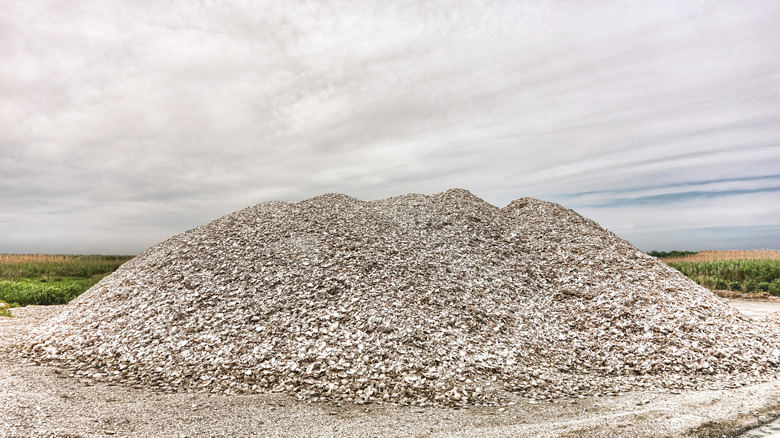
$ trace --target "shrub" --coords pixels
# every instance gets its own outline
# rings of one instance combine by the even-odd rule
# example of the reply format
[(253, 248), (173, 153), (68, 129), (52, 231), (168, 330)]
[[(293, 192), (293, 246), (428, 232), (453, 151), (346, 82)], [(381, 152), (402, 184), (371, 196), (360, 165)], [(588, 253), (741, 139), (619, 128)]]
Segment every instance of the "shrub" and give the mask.
[(767, 282), (759, 282), (757, 286), (758, 290), (766, 292), (768, 292), (770, 287), (771, 283)]
[(729, 286), (726, 280), (720, 277), (714, 277), (712, 281), (712, 284), (711, 289), (718, 290), (724, 290), (728, 288)]
[(65, 304), (77, 296), (82, 292), (81, 288), (76, 284), (58, 284), (32, 283), (5, 281), (0, 281), (0, 299), (6, 302), (17, 303), (22, 306), (29, 305), (38, 305)]
[(9, 317), (13, 316), (10, 310), (10, 305), (2, 301), (0, 301), (0, 317)]
[(779, 279), (772, 282), (769, 287), (768, 290), (769, 293), (776, 296), (780, 296), (780, 279)]

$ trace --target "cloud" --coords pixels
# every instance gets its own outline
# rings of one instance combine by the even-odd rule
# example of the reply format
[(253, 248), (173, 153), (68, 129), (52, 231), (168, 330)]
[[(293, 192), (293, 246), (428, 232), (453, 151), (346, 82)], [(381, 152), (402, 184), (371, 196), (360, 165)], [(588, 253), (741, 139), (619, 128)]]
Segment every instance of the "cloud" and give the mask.
[(635, 205), (649, 205), (666, 204), (672, 202), (683, 202), (701, 199), (710, 199), (722, 197), (730, 197), (747, 194), (757, 194), (761, 193), (770, 194), (780, 191), (780, 175), (771, 175), (698, 181), (689, 181), (677, 184), (665, 184), (640, 188), (607, 190), (577, 193), (568, 195), (572, 202), (578, 205), (601, 208), (606, 207), (615, 207)]
[[(639, 4), (605, 1), (583, 5), (567, 2), (412, 2), (346, 1), (181, 2), (151, 3), (80, 0), (66, 3), (6, 2), (0, 13), (0, 153), (0, 252), (137, 252), (166, 237), (248, 205), (269, 200), (297, 200), (327, 192), (342, 192), (365, 199), (464, 187), (498, 206), (525, 195), (556, 201), (614, 223), (632, 224), (648, 237), (667, 233), (660, 223), (640, 221), (637, 215), (691, 204), (717, 210), (719, 201), (772, 203), (780, 155), (775, 128), (780, 120), (780, 57), (776, 53), (780, 5), (770, 1), (753, 4), (667, 1)], [(744, 223), (735, 219), (718, 227), (768, 226), (765, 222)], [(754, 235), (776, 238), (771, 229)]]

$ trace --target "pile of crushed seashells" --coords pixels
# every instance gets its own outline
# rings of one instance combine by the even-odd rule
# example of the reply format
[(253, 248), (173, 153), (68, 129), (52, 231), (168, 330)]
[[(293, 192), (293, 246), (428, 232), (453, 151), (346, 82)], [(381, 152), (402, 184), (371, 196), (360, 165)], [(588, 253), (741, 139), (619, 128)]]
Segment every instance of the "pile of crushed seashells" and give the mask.
[(532, 401), (615, 394), (637, 388), (673, 390), (735, 387), (772, 378), (780, 361), (780, 337), (775, 324), (756, 325), (703, 288), (593, 222), (559, 205), (525, 197), (499, 209), (464, 190), (456, 189), (433, 195), (408, 195), (368, 202), (331, 193), (296, 203), (266, 202), (234, 213), (171, 238), (147, 250), (72, 302), (62, 314), (35, 330), (19, 351), (30, 362), (59, 364), (81, 378), (174, 391), (205, 391), (234, 393), (279, 392), (314, 401), (386, 402), (417, 406), (509, 403), (522, 397)]

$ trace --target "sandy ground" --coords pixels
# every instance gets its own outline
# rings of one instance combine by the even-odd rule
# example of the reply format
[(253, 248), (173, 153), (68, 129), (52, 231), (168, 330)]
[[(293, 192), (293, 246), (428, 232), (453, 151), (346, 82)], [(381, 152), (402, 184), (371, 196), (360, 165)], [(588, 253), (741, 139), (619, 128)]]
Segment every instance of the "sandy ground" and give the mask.
[(324, 436), (367, 437), (402, 436), (437, 437), (626, 437), (733, 436), (780, 417), (780, 381), (731, 390), (686, 392), (679, 394), (638, 391), (614, 397), (598, 397), (533, 404), (521, 399), (515, 405), (503, 407), (441, 408), (416, 408), (382, 405), (365, 406), (299, 402), (287, 396), (275, 395), (232, 396), (201, 394), (166, 394), (148, 390), (81, 382), (52, 367), (25, 365), (9, 357), (3, 350), (19, 341), (28, 329), (59, 311), (58, 307), (31, 306), (14, 310), (15, 318), (0, 318), (0, 437), (179, 436)]
[(761, 318), (771, 313), (780, 311), (780, 299), (775, 298), (764, 300), (742, 300), (730, 298), (723, 298), (724, 301), (737, 308), (742, 313), (747, 316), (754, 318)]

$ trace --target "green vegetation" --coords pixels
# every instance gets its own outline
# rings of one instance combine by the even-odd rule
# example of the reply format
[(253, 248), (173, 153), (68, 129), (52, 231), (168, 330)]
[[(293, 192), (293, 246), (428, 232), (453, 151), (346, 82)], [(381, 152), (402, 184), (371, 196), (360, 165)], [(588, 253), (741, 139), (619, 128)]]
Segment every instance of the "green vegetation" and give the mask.
[(0, 254), (0, 302), (10, 303), (10, 306), (65, 304), (81, 294), (132, 257), (128, 256), (36, 255), (16, 255)]
[(677, 261), (668, 261), (668, 265), (678, 270), (691, 279), (704, 287), (715, 290), (728, 290), (746, 292), (766, 291), (773, 295), (780, 296), (780, 260), (765, 259), (765, 260), (739, 259), (735, 260), (726, 260), (695, 262)]
[(681, 257), (693, 255), (697, 254), (697, 252), (691, 251), (677, 251), (675, 250), (667, 252), (665, 251), (658, 251), (654, 250), (647, 253), (653, 257), (662, 258)]

